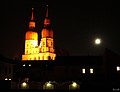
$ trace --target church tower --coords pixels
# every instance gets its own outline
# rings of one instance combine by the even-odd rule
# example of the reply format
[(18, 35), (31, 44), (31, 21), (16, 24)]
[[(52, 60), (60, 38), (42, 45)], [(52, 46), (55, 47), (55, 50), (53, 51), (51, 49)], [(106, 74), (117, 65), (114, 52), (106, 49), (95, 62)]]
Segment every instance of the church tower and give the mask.
[(22, 60), (33, 60), (33, 55), (37, 54), (38, 53), (39, 53), (38, 49), (39, 51), (38, 46), (38, 33), (36, 31), (34, 17), (34, 8), (32, 8), (32, 12), (31, 19), (29, 23), (29, 30), (26, 32), (25, 37), (25, 51), (23, 56), (22, 54)]
[(42, 29), (41, 36), (42, 36), (40, 44), (40, 49), (41, 53), (46, 53), (44, 54), (46, 58), (47, 57), (49, 57), (45, 59), (49, 59), (54, 60), (56, 56), (54, 48), (54, 44), (53, 35), (53, 31), (51, 27), (51, 22), (48, 15), (48, 6), (47, 4), (46, 16), (44, 20), (44, 28)]
[(23, 55), (22, 56), (22, 61), (29, 60), (55, 60), (56, 54), (55, 55), (54, 44), (53, 35), (53, 31), (51, 27), (51, 22), (48, 16), (48, 6), (47, 4), (46, 16), (44, 20), (44, 26), (41, 33), (42, 39), (41, 37), (40, 45), (38, 45), (38, 33), (36, 31), (34, 17), (34, 8), (32, 8), (32, 12), (31, 19), (29, 23), (29, 29), (26, 33), (25, 38), (25, 51)]

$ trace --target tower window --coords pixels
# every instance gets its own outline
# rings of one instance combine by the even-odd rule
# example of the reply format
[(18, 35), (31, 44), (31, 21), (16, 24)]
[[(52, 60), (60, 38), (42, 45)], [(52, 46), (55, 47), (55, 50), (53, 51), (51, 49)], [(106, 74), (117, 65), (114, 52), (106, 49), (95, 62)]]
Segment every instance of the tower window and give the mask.
[(85, 68), (83, 68), (82, 71), (83, 74), (85, 74)]
[(26, 54), (28, 54), (28, 50), (27, 49)]
[(43, 47), (45, 44), (45, 42), (43, 42)]
[(52, 41), (51, 43), (51, 47), (53, 45)]

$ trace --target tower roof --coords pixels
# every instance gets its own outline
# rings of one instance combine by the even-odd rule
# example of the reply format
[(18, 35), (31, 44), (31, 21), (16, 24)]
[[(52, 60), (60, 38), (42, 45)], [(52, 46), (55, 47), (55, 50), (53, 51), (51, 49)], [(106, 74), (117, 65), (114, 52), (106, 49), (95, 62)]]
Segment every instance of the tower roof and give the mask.
[(47, 7), (46, 14), (46, 18), (48, 18), (48, 5), (46, 5)]
[(50, 19), (48, 17), (48, 5), (45, 6), (47, 6), (46, 15), (44, 22), (44, 26), (49, 25), (50, 25)]
[(30, 19), (29, 25), (29, 29), (34, 29), (35, 27), (34, 14), (34, 8), (32, 8), (31, 21)]
[(42, 37), (43, 38), (49, 37), (53, 38), (53, 31), (50, 26), (50, 20), (48, 16), (48, 5), (46, 5), (46, 9), (47, 7), (46, 11), (46, 15), (44, 21), (44, 28), (42, 30), (42, 35), (41, 33)]
[(31, 20), (34, 20), (34, 8), (32, 8), (32, 11)]

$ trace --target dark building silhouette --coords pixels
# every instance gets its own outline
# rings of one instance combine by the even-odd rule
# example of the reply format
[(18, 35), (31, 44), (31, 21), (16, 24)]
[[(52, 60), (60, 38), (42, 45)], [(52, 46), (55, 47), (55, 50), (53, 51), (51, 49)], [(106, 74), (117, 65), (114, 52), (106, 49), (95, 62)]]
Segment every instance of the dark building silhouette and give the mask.
[[(93, 90), (97, 88), (98, 89), (106, 89), (117, 90), (119, 89), (120, 79), (120, 56), (117, 54), (108, 49), (105, 49), (105, 53), (101, 56), (58, 56), (57, 55), (56, 60), (43, 60), (25, 61), (23, 62), (19, 60), (14, 60), (8, 59), (2, 56), (0, 58), (0, 69), (5, 72), (6, 67), (2, 67), (3, 65), (5, 66), (6, 64), (9, 68), (12, 64), (12, 71), (14, 71), (10, 74), (5, 75), (5, 73), (1, 72), (0, 71), (1, 80), (8, 81), (11, 82), (9, 87), (12, 89), (21, 89), (22, 87), (22, 83), (25, 82), (30, 86), (25, 88), (34, 89), (46, 89), (48, 88), (44, 85), (48, 85), (48, 84), (45, 83), (50, 83), (49, 85), (51, 85), (51, 89), (70, 89), (73, 87), (70, 85), (77, 83), (79, 91), (80, 90)], [(8, 72), (10, 68), (7, 69)], [(12, 78), (11, 79), (11, 80), (8, 79)]]

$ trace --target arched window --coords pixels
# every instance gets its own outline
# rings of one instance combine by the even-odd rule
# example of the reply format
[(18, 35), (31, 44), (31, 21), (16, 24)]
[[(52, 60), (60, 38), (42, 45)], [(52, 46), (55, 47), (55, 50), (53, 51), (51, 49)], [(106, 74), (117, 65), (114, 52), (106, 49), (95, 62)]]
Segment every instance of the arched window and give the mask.
[(45, 42), (43, 42), (43, 47), (45, 44)]
[(34, 57), (34, 60), (36, 60), (36, 57)]
[(51, 47), (53, 45), (52, 41), (51, 43)]
[(51, 60), (51, 58), (52, 57), (48, 56), (48, 60)]
[(39, 55), (38, 60), (40, 60), (40, 56)]
[(44, 60), (44, 56), (42, 56), (42, 60)]

